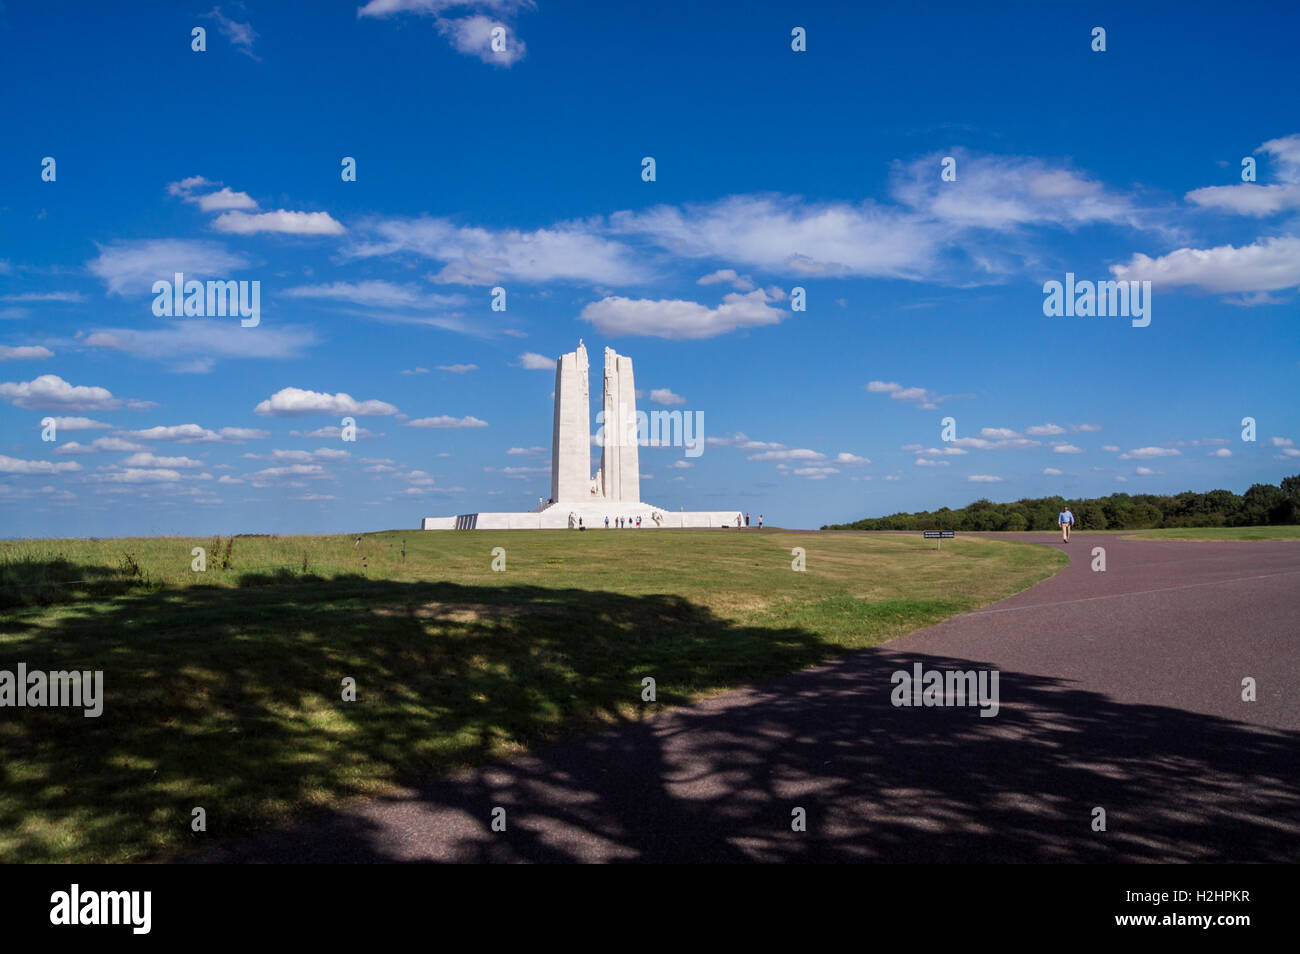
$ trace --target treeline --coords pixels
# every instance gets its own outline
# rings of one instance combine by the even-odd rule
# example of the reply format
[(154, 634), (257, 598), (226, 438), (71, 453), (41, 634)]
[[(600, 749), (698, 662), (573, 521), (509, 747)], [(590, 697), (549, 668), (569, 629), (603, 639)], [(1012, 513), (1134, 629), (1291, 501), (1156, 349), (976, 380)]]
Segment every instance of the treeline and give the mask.
[(1076, 528), (1086, 530), (1275, 525), (1300, 523), (1300, 474), (1284, 478), (1279, 485), (1254, 484), (1242, 495), (1221, 489), (1203, 493), (1185, 492), (1173, 495), (1115, 493), (1103, 498), (1068, 499), (1064, 497), (1027, 498), (1007, 503), (995, 503), (983, 498), (955, 511), (946, 507), (933, 512), (901, 513), (844, 524), (828, 525), (821, 529), (886, 530), (1028, 531), (1057, 529), (1058, 514), (1068, 505), (1076, 518)]

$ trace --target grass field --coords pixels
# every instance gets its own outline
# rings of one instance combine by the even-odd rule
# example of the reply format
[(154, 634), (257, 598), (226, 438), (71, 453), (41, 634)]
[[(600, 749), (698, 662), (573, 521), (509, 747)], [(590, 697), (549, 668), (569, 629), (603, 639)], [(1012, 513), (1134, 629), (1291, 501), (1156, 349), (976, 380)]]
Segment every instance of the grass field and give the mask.
[[(709, 531), (607, 532), (394, 532), (352, 537), (241, 537), (226, 541), (174, 538), (0, 542), (0, 670), (103, 670), (106, 702), (99, 719), (66, 708), (0, 709), (0, 861), (132, 861), (166, 857), (185, 849), (501, 757), (862, 649), (1026, 588), (1065, 565), (1065, 555), (1046, 548), (970, 537), (947, 542), (940, 553), (918, 535), (807, 535)], [(207, 811), (208, 833), (189, 831), (195, 805)], [(640, 701), (644, 676), (657, 680), (657, 703)], [(806, 548), (807, 572), (792, 572), (792, 547)], [(205, 572), (190, 570), (195, 546), (208, 549)], [(357, 701), (341, 700), (343, 678), (356, 679)], [(506, 549), (506, 571), (491, 570), (494, 547)]]

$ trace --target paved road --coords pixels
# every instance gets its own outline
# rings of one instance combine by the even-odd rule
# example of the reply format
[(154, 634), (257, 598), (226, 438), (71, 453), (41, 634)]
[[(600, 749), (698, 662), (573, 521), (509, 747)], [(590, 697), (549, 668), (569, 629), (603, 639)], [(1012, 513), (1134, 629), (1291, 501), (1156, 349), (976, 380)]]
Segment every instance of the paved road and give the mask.
[[(292, 830), (262, 836), (192, 859), (211, 861), (904, 861), (908, 862), (1295, 861), (1300, 857), (1300, 546), (1293, 542), (1209, 543), (1134, 541), (1079, 532), (1067, 547), (1071, 564), (1056, 576), (1010, 599), (847, 658), (583, 740), (445, 780), (398, 798), (378, 800)], [(1000, 712), (988, 719), (975, 707), (894, 707), (890, 675), (917, 662), (927, 669), (998, 670)], [(490, 812), (505, 807), (507, 831), (490, 831)], [(1257, 681), (1257, 702), (1241, 701), (1244, 677)], [(1105, 547), (1107, 570), (1092, 571), (1092, 547)], [(806, 810), (807, 831), (791, 831), (793, 809)], [(1106, 810), (1106, 831), (1091, 830), (1097, 807)], [(1043, 535), (1013, 535), (1041, 544)]]

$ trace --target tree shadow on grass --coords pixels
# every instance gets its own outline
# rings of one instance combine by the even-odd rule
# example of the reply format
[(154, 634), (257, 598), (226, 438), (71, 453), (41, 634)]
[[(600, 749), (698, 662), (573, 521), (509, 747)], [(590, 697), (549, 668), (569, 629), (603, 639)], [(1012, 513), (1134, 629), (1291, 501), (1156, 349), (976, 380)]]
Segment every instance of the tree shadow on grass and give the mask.
[[(702, 862), (1291, 862), (1300, 850), (1297, 733), (1268, 730), (1166, 707), (1120, 704), (1053, 679), (1003, 671), (999, 714), (983, 719), (976, 708), (896, 708), (889, 702), (892, 672), (920, 662), (928, 669), (979, 669), (975, 661), (876, 649), (698, 705), (421, 786), (304, 824), (190, 856), (197, 862), (575, 861)], [(794, 808), (805, 809), (808, 830), (794, 833), (790, 825)], [(506, 809), (506, 831), (490, 830), (493, 809)], [(1096, 807), (1106, 811), (1106, 831), (1093, 831)]]
[[(103, 670), (106, 701), (101, 717), (85, 718), (80, 709), (11, 708), (0, 726), (0, 860), (137, 860), (227, 835), (262, 830), (319, 805), (417, 783), (488, 759), (569, 738), (685, 701), (700, 688), (740, 684), (755, 673), (790, 671), (824, 658), (830, 651), (817, 634), (803, 629), (740, 626), (680, 597), (504, 585), (484, 586), (375, 580), (356, 574), (324, 581), (285, 572), (242, 575), (239, 588), (193, 587), (123, 595), (93, 603), (67, 603), (52, 613), (30, 606), (0, 626), (0, 670)], [(189, 831), (194, 807), (205, 809), (210, 836)], [(644, 676), (657, 679), (658, 704), (640, 702)], [(355, 679), (356, 701), (342, 699), (346, 678)]]
[[(755, 681), (754, 673), (794, 671), (836, 651), (808, 629), (739, 626), (679, 597), (534, 587), (380, 582), (357, 575), (325, 582), (246, 576), (243, 588), (174, 590), (64, 607), (56, 619), (18, 620), (23, 637), (0, 641), (0, 668), (104, 669), (107, 705), (99, 720), (65, 710), (9, 709), (0, 725), (0, 859), (9, 860), (168, 858), (196, 861), (1040, 861), (1292, 861), (1300, 850), (1297, 735), (1167, 707), (1122, 704), (1057, 679), (1002, 671), (1000, 714), (982, 719), (977, 708), (896, 708), (890, 703), (892, 673), (920, 662), (928, 669), (990, 668), (979, 661), (898, 652), (886, 646), (641, 721), (641, 678), (656, 678), (660, 704), (684, 701), (693, 689)], [(376, 779), (402, 790), (332, 808), (342, 800), (374, 793)], [(189, 831), (194, 806), (207, 810), (208, 833)], [(344, 677), (356, 679), (357, 702), (339, 698)], [(794, 808), (806, 809), (807, 832), (790, 830)], [(1091, 830), (1096, 807), (1106, 809), (1107, 831)], [(506, 810), (506, 831), (488, 827), (497, 807)], [(500, 761), (522, 745), (534, 754)]]

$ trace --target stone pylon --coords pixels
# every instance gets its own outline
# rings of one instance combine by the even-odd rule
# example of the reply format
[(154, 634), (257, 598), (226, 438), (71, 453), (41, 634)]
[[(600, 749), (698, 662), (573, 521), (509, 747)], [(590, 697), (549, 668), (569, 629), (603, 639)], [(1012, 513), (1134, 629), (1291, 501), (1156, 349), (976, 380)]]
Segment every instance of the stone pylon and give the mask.
[(635, 390), (632, 360), (607, 347), (604, 354), (604, 374), (602, 430), (603, 444), (601, 474), (603, 496), (608, 501), (640, 502), (638, 439)]
[(589, 500), (591, 496), (590, 453), (590, 412), (587, 351), (581, 340), (576, 350), (560, 356), (557, 362), (554, 407), (551, 497), (558, 502), (575, 502)]

